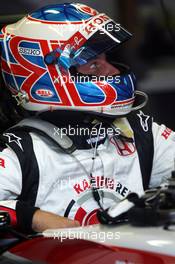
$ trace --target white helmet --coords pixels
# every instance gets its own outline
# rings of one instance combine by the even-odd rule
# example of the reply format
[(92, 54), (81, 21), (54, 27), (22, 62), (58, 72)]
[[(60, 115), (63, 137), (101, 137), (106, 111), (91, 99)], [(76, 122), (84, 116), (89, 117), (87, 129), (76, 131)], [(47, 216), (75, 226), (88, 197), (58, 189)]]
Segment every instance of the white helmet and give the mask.
[(98, 13), (97, 11), (83, 4), (67, 3), (47, 6), (33, 12), (20, 20), (16, 23), (4, 27), (0, 33), (0, 37), (2, 49), (1, 60), (2, 73), (6, 84), (19, 103), (26, 109), (32, 111), (45, 111), (58, 109), (85, 111), (91, 111), (111, 115), (122, 115), (130, 112), (135, 99), (135, 79), (133, 73), (124, 67), (120, 66), (121, 74), (109, 79), (93, 79), (89, 75), (89, 79), (82, 82), (73, 76), (72, 69), (87, 62), (98, 55), (114, 48), (130, 38), (131, 34), (124, 29), (105, 14)]

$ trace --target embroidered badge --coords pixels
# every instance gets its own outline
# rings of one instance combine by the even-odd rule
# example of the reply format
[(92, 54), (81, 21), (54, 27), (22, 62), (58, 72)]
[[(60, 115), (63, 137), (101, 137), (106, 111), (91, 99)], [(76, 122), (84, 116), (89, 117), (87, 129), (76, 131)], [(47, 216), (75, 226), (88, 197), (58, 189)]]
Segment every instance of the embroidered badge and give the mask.
[(8, 142), (10, 143), (14, 142), (15, 143), (20, 147), (22, 151), (24, 151), (20, 141), (23, 140), (19, 137), (18, 137), (12, 133), (5, 133), (2, 135), (8, 137)]
[(140, 121), (140, 123), (144, 131), (147, 132), (148, 130), (148, 118), (149, 120), (150, 116), (146, 115), (141, 111), (138, 112), (140, 113), (136, 115), (139, 117)]

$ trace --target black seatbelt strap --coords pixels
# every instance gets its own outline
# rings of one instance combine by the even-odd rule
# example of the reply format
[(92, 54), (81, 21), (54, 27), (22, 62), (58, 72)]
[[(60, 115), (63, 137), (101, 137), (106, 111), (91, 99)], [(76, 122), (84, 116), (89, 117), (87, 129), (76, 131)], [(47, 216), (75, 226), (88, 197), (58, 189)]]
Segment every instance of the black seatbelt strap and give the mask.
[(133, 129), (136, 147), (138, 153), (141, 171), (142, 175), (143, 183), (144, 190), (148, 189), (152, 170), (154, 151), (153, 135), (152, 130), (152, 121), (153, 123), (152, 117), (143, 113), (142, 111), (138, 111), (140, 112), (132, 113), (128, 116), (128, 120), (130, 124), (132, 129)]
[(1, 141), (13, 150), (17, 156), (20, 163), (22, 174), (22, 189), (21, 193), (17, 199), (28, 203), (33, 206), (35, 204), (37, 193), (39, 182), (39, 170), (34, 150), (33, 149), (33, 144), (32, 139), (29, 133), (24, 131), (19, 131), (15, 128), (11, 128), (7, 130), (1, 136)]

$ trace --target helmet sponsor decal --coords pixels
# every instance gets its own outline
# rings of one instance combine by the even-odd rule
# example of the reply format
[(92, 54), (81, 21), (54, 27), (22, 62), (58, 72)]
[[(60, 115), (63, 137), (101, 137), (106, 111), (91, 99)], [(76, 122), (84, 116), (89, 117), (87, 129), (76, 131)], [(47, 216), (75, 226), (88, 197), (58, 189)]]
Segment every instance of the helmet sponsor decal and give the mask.
[(38, 89), (37, 91), (36, 89), (36, 94), (39, 96), (49, 98), (49, 97), (53, 97), (53, 95), (54, 95), (52, 91), (48, 89)]
[(100, 26), (101, 26), (106, 23), (106, 22), (111, 20), (108, 16), (104, 14), (100, 14), (100, 15), (95, 17), (89, 21), (84, 29), (84, 30), (88, 36), (95, 32), (97, 30), (99, 30)]
[(75, 4), (74, 6), (79, 10), (84, 13), (88, 14), (92, 16), (94, 16), (98, 14), (98, 12), (94, 9), (86, 5), (82, 4)]
[(20, 54), (27, 55), (37, 56), (41, 55), (41, 53), (40, 49), (27, 48), (23, 47), (19, 47), (18, 50)]

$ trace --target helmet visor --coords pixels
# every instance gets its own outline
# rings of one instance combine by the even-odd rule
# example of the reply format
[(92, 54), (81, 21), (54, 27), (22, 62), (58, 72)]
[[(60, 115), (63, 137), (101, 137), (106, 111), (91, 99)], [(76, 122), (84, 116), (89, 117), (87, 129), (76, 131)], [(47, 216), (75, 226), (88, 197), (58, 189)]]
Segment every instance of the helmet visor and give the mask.
[(86, 41), (84, 45), (77, 50), (74, 54), (73, 58), (72, 65), (76, 66), (81, 65), (86, 63), (97, 56), (102, 53), (104, 53), (114, 48), (115, 48), (126, 41), (131, 38), (132, 35), (126, 30), (117, 24), (113, 21), (110, 21), (102, 27), (101, 28), (101, 29), (97, 31)]
[[(90, 60), (93, 59), (100, 54), (104, 53), (114, 48), (115, 48), (126, 41), (131, 38), (132, 35), (126, 30), (119, 25), (114, 22), (115, 21), (110, 21), (96, 30), (94, 30), (94, 33), (79, 49), (75, 50), (70, 46), (72, 45), (65, 46), (63, 50), (59, 48), (58, 48), (45, 56), (45, 60), (46, 64), (58, 63), (59, 64), (65, 68), (69, 68), (72, 66), (77, 66), (85, 64)], [(57, 57), (57, 52), (61, 54)]]

